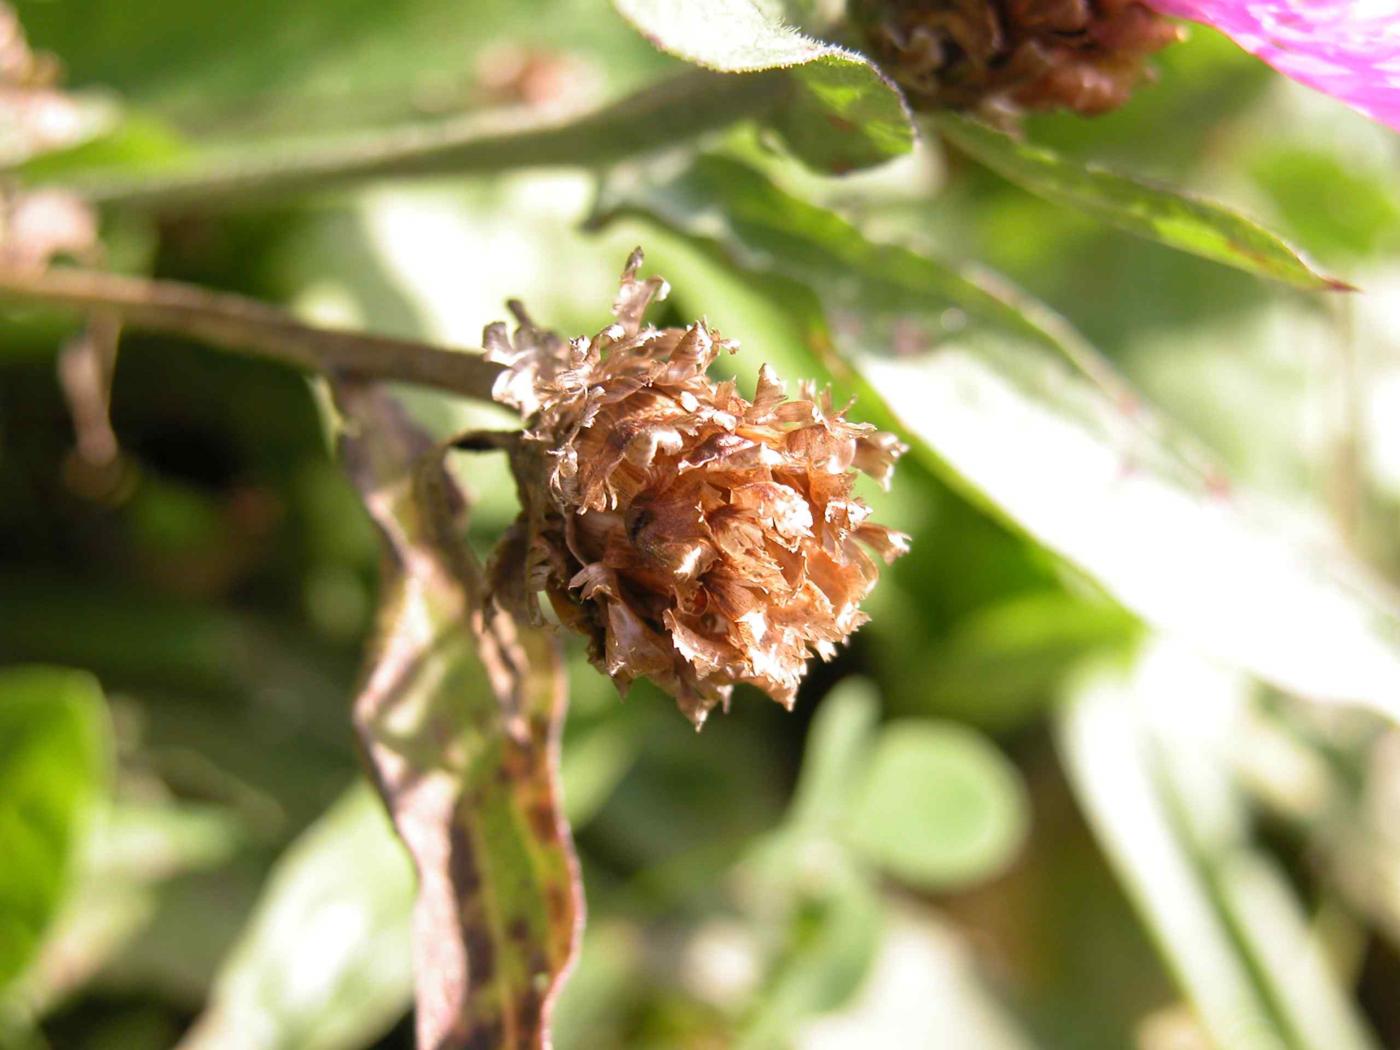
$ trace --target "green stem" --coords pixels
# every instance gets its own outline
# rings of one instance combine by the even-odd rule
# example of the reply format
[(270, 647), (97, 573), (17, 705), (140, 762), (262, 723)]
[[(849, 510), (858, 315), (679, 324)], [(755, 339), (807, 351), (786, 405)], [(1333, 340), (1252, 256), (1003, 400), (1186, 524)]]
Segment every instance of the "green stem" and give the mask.
[(455, 350), (369, 333), (338, 330), (309, 325), (278, 308), (256, 300), (176, 282), (141, 279), (88, 270), (54, 268), (46, 272), (0, 267), (0, 299), (100, 313), (118, 319), (124, 326), (180, 336), (233, 351), (271, 359), (306, 371), (408, 382), (488, 401), (500, 367), (485, 360), (479, 352)]
[(565, 121), (504, 128), (475, 117), (379, 132), (298, 152), (227, 161), (198, 170), (133, 177), (89, 179), (62, 186), (98, 204), (158, 210), (205, 209), (253, 199), (287, 195), (383, 177), (441, 174), (480, 174), (528, 167), (598, 165), (668, 147), (749, 116), (771, 106), (786, 82), (782, 74), (727, 75), (691, 70), (589, 113)]

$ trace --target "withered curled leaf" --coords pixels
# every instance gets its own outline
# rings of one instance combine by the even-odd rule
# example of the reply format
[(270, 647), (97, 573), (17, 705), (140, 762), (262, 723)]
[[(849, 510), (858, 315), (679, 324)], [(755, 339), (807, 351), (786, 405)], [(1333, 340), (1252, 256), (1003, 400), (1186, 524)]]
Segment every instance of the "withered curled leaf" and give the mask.
[(384, 541), (380, 625), (362, 690), (354, 704), (354, 720), (373, 779), (414, 862), (419, 881), (413, 923), (418, 1045), (426, 1050), (491, 1047), (503, 1050), (540, 1050), (548, 1045), (550, 1008), (577, 949), (583, 904), (571, 837), (561, 809), (556, 763), (567, 691), (555, 638), (515, 620), (486, 598), (484, 574), (464, 540), (465, 498), (437, 447), (382, 387), (346, 378), (335, 385), (342, 418), (341, 457)]
[(526, 415), (525, 462), (523, 526), (530, 538), (524, 593), (545, 592), (562, 622), (592, 639), (592, 660), (623, 688), (645, 675), (672, 694), (697, 727), (715, 705), (727, 704), (735, 683), (751, 683), (790, 707), (812, 655), (827, 658), (868, 617), (858, 607), (878, 579), (878, 567), (866, 548), (889, 562), (907, 549), (907, 537), (870, 521), (870, 508), (852, 493), (857, 470), (886, 485), (903, 444), (871, 425), (851, 422), (808, 382), (792, 400), (771, 368), (763, 367), (752, 401), (741, 396), (733, 381), (715, 382), (706, 372), (721, 351), (739, 349), (700, 320), (684, 328), (658, 329), (643, 322), (648, 305), (668, 292), (664, 280), (636, 276), (643, 257), (638, 249), (628, 260), (613, 311), (616, 320), (596, 335), (567, 341), (534, 325), (519, 304), (511, 304), (519, 324), (512, 337), (503, 323), (487, 327), (484, 338), (489, 358), (505, 366), (495, 395)]

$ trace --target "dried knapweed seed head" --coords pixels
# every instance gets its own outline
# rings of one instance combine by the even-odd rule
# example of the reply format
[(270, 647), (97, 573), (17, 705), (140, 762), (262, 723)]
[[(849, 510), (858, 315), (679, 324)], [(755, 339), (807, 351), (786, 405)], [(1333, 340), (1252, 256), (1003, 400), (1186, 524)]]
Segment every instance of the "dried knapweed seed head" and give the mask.
[(1145, 71), (1144, 58), (1180, 38), (1178, 28), (1139, 0), (850, 0), (851, 14), (864, 33), (873, 58), (903, 87), (915, 108), (979, 109), (991, 116), (1011, 111), (1069, 109), (1089, 116), (1122, 106)]
[(593, 337), (565, 341), (532, 325), (518, 304), (511, 304), (520, 324), (511, 340), (503, 323), (488, 327), (484, 340), (490, 359), (505, 365), (495, 395), (527, 416), (526, 455), (539, 476), (521, 479), (527, 505), (522, 521), (531, 539), (527, 591), (545, 590), (563, 623), (591, 637), (593, 661), (623, 688), (638, 676), (649, 677), (676, 697), (681, 708), (698, 726), (715, 705), (727, 703), (735, 683), (751, 683), (790, 707), (812, 654), (827, 658), (867, 618), (858, 606), (876, 582), (878, 569), (865, 547), (889, 562), (907, 549), (907, 537), (869, 521), (869, 508), (851, 493), (857, 469), (886, 484), (902, 446), (894, 436), (849, 420), (808, 383), (790, 401), (776, 375), (765, 365), (752, 402), (740, 396), (733, 381), (715, 383), (705, 372), (721, 350), (738, 350), (700, 320), (686, 328), (658, 329), (642, 322), (649, 303), (666, 295), (665, 281), (639, 279), (640, 249), (627, 261), (611, 324)]

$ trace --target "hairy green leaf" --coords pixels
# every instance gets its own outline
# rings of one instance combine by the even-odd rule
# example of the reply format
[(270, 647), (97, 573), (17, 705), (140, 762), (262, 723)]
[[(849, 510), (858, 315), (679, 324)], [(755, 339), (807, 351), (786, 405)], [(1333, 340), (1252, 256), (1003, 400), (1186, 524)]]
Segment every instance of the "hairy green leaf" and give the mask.
[(1258, 275), (1308, 289), (1351, 290), (1345, 282), (1318, 272), (1296, 249), (1259, 224), (1219, 204), (1065, 159), (1046, 149), (1019, 142), (969, 118), (953, 115), (939, 116), (937, 128), (954, 145), (1016, 185), (1055, 204), (1070, 207), (1139, 236)]
[(778, 73), (738, 79), (689, 69), (681, 75), (565, 120), (472, 115), (296, 141), (283, 138), (189, 149), (175, 168), (159, 155), (154, 165), (100, 150), (68, 157), (69, 163), (37, 166), (31, 174), (38, 184), (68, 190), (97, 203), (154, 210), (213, 210), (235, 201), (319, 192), (334, 186), (393, 176), (415, 176), (440, 173), (485, 174), (524, 168), (606, 165), (627, 157), (657, 151), (760, 112), (768, 112), (785, 88)]
[(538, 1047), (547, 1041), (549, 1008), (574, 952), (582, 909), (572, 844), (560, 807), (556, 779), (558, 733), (567, 691), (553, 638), (486, 605), (482, 572), (464, 541), (464, 501), (438, 450), (386, 393), (374, 387), (344, 384), (338, 398), (346, 420), (341, 455), (383, 537), (386, 554), (380, 632), (364, 687), (355, 704), (355, 720), (376, 781), (417, 869), (419, 887), (413, 922), (419, 1042), (423, 1047)]
[(46, 934), (73, 876), (96, 807), (106, 792), (110, 743), (105, 704), (98, 683), (87, 673), (44, 667), (18, 667), (0, 672), (0, 858), (0, 991), (26, 968)]
[(785, 21), (780, 5), (752, 0), (613, 0), (617, 9), (660, 49), (708, 69), (738, 74), (787, 69), (792, 88), (774, 123), (794, 153), (812, 168), (839, 173), (874, 165), (910, 151), (916, 136), (902, 95), (863, 55), (808, 37)]

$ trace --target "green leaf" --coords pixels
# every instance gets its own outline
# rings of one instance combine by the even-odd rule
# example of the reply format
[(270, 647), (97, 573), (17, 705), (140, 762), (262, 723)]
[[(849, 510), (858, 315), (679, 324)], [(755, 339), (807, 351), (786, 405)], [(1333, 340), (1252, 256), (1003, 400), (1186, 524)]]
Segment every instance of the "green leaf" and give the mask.
[(839, 852), (783, 888), (788, 905), (780, 944), (755, 995), (751, 1014), (741, 1024), (735, 1045), (743, 1050), (760, 1050), (785, 1044), (796, 1027), (807, 1018), (839, 1007), (851, 999), (865, 978), (878, 951), (883, 931), (883, 913), (879, 896), (868, 875)]
[[(1389, 598), (1325, 530), (1304, 531), (1295, 521), (1230, 486), (1187, 440), (1152, 418), (1144, 404), (1065, 367), (1063, 357), (1080, 362), (1091, 349), (1064, 326), (1047, 327), (1038, 308), (1017, 317), (1016, 302), (918, 252), (871, 242), (837, 215), (785, 193), (752, 169), (726, 158), (708, 157), (669, 183), (615, 191), (603, 214), (636, 214), (688, 235), (754, 274), (803, 283), (816, 295), (788, 299), (805, 315), (821, 310), (807, 338), (828, 364), (853, 366), (857, 387), (883, 403), (924, 460), (978, 502), (1088, 575), (1128, 610), (1287, 691), (1318, 700), (1362, 703), (1400, 719), (1400, 615)], [(950, 305), (988, 322), (991, 329), (948, 329)]]
[(105, 703), (97, 682), (87, 673), (42, 667), (20, 667), (0, 671), (0, 858), (0, 984), (1, 991), (25, 969), (42, 941), (76, 871), (95, 810), (106, 791), (110, 745)]
[(99, 0), (67, 0), (62, 4), (25, 3), (20, 13), (34, 45), (62, 58), (70, 84), (102, 86), (187, 128), (245, 135), (279, 128), (303, 134), (337, 127), (387, 124), (430, 107), (457, 113), (484, 102), (478, 62), (503, 45), (528, 46), (539, 54), (585, 62), (612, 90), (625, 90), (658, 71), (659, 59), (617, 20), (603, 16), (593, 0), (407, 0), (389, 7), (369, 0), (350, 0), (330, 6), (315, 0), (249, 0), (232, 6), (156, 0), (140, 5), (112, 5)]
[(878, 697), (871, 682), (846, 678), (820, 704), (805, 743), (800, 779), (786, 820), (778, 828), (759, 838), (737, 869), (741, 897), (756, 928), (768, 927), (767, 939), (775, 941), (766, 961), (765, 976), (753, 996), (735, 1045), (754, 1050), (784, 1044), (792, 1031), (808, 1017), (837, 1008), (850, 999), (865, 977), (878, 950), (883, 926), (883, 910), (869, 870), (838, 835), (851, 807), (851, 789), (868, 768), (879, 710)]
[(809, 831), (816, 831), (837, 823), (849, 807), (851, 786), (866, 769), (879, 715), (878, 698), (873, 684), (860, 679), (848, 679), (840, 683), (821, 703), (813, 720), (805, 746), (800, 776), (789, 820)]
[(1266, 195), (1283, 221), (1317, 251), (1358, 256), (1372, 255), (1400, 240), (1400, 197), (1392, 172), (1378, 164), (1372, 171), (1348, 158), (1319, 150), (1270, 142), (1247, 166), (1254, 181)]
[(1352, 290), (1347, 283), (1318, 272), (1300, 253), (1267, 229), (1219, 204), (1129, 178), (1091, 165), (1080, 165), (1042, 148), (1022, 143), (970, 119), (952, 114), (937, 117), (938, 130), (956, 147), (1020, 187), (1051, 202), (1079, 210), (1136, 235), (1264, 277), (1309, 289)]
[(785, 22), (779, 5), (752, 0), (613, 0), (617, 9), (660, 49), (695, 64), (721, 72), (742, 74), (787, 69), (792, 89), (774, 123), (794, 153), (813, 169), (840, 173), (877, 164), (911, 151), (916, 135), (902, 95), (864, 56), (809, 37)]
[(485, 605), (484, 576), (465, 540), (465, 500), (437, 447), (386, 392), (371, 385), (344, 383), (336, 391), (345, 422), (341, 448), (344, 464), (383, 536), (385, 549), (380, 633), (353, 716), (376, 781), (418, 871), (419, 889), (413, 920), (419, 1044), (531, 1047), (547, 1042), (549, 1008), (575, 950), (582, 905), (571, 838), (561, 810), (557, 782), (559, 727), (567, 690), (553, 636)]
[(241, 938), (226, 959), (212, 991), (209, 1006), (183, 1044), (188, 1050), (213, 1050), (236, 1047), (251, 1050), (353, 1050), (373, 1043), (408, 1009), (412, 995), (411, 924), (415, 885), (412, 866), (378, 799), (366, 784), (350, 789), (286, 851), (275, 866)]
[(1359, 703), (1400, 720), (1400, 618), (1390, 600), (1329, 536), (1303, 532), (1296, 523), (1247, 495), (1189, 471), (1162, 445), (1134, 428), (1132, 418), (1045, 355), (1019, 347), (950, 346), (899, 360), (872, 350), (851, 354), (852, 361), (929, 458), (965, 480), (1008, 520), (1091, 576), (1128, 610), (1281, 688), (1315, 700)]
[(1142, 624), (1117, 605), (1058, 590), (1046, 590), (1016, 595), (980, 609), (957, 623), (946, 639), (927, 655), (928, 673), (921, 686), (933, 711), (989, 729), (1003, 730), (1024, 724), (1051, 702), (1059, 679), (1093, 650), (1120, 647), (1139, 636)]
[(1204, 662), (1180, 644), (1160, 642), (1148, 647), (1130, 667), (1101, 664), (1085, 669), (1060, 712), (1057, 738), (1070, 781), (1091, 825), (1205, 1027), (1218, 1045), (1249, 1050), (1369, 1050), (1376, 1045), (1307, 925), (1306, 913), (1277, 864), (1248, 838), (1249, 818), (1231, 782), (1229, 748), (1248, 703), (1248, 682)]
[[(784, 191), (755, 169), (729, 157), (713, 154), (700, 157), (691, 167), (664, 184), (648, 182), (612, 186), (599, 202), (595, 224), (630, 215), (649, 219), (687, 236), (713, 244), (740, 267), (775, 273), (804, 282), (823, 294), (832, 308), (847, 313), (915, 307), (932, 312), (953, 307), (988, 325), (1055, 350), (1102, 385), (1113, 389), (1121, 384), (1090, 344), (1053, 311), (998, 276), (973, 267), (959, 268), (906, 249), (870, 242), (840, 216)], [(1133, 398), (1127, 391), (1115, 391), (1124, 401)]]
[(911, 720), (889, 724), (879, 735), (866, 777), (856, 787), (845, 836), (861, 855), (903, 881), (928, 890), (965, 886), (993, 876), (1013, 859), (1024, 837), (1028, 821), (1027, 800), (1017, 772), (995, 746), (978, 732), (953, 724)]
[[(179, 955), (156, 948), (146, 951), (145, 944), (169, 899), (172, 885), (196, 886), (193, 874), (224, 868), (246, 842), (245, 827), (221, 805), (164, 800), (135, 802), (114, 801), (95, 830), (84, 871), (52, 927), (39, 954), (23, 978), (20, 998), (39, 1017), (58, 1006), (103, 972), (120, 972), (124, 979), (143, 984), (152, 978), (142, 964), (146, 958), (157, 957), (185, 981), (179, 987), (204, 994), (192, 945), (200, 942), (204, 927), (195, 929), (186, 916), (180, 916), (178, 934)], [(220, 907), (211, 909), (202, 897), (197, 915), (215, 920), (240, 899), (222, 882)]]
[[(163, 3), (128, 9), (81, 1), (30, 7), (22, 14), (36, 43), (62, 56), (73, 81), (117, 90), (133, 107), (109, 135), (25, 166), (28, 181), (68, 185), (90, 199), (154, 209), (208, 210), (233, 197), (322, 190), (328, 183), (438, 170), (498, 171), (523, 166), (599, 165), (668, 145), (771, 107), (783, 78), (682, 77), (677, 84), (655, 78), (669, 64), (617, 18), (603, 17), (589, 0), (528, 0), (528, 14), (516, 0), (409, 0), (394, 7), (356, 0), (330, 11), (314, 0), (252, 0), (237, 7)], [(511, 105), (511, 86), (489, 87), (486, 67), (526, 51), (571, 87), (565, 116), (549, 106)], [(528, 43), (520, 38), (523, 14), (529, 20)]]
[(739, 79), (689, 69), (681, 75), (567, 119), (488, 115), (475, 115), (318, 137), (314, 140), (271, 139), (188, 150), (175, 171), (166, 160), (148, 172), (149, 164), (123, 164), (123, 154), (95, 150), (87, 156), (93, 167), (85, 169), (82, 155), (55, 170), (36, 167), (36, 179), (51, 173), (55, 181), (37, 183), (73, 191), (95, 203), (156, 210), (212, 210), (236, 201), (294, 195), (394, 176), (410, 177), (444, 173), (489, 174), (525, 168), (606, 166), (628, 157), (655, 152), (771, 108), (784, 87), (778, 73)]

